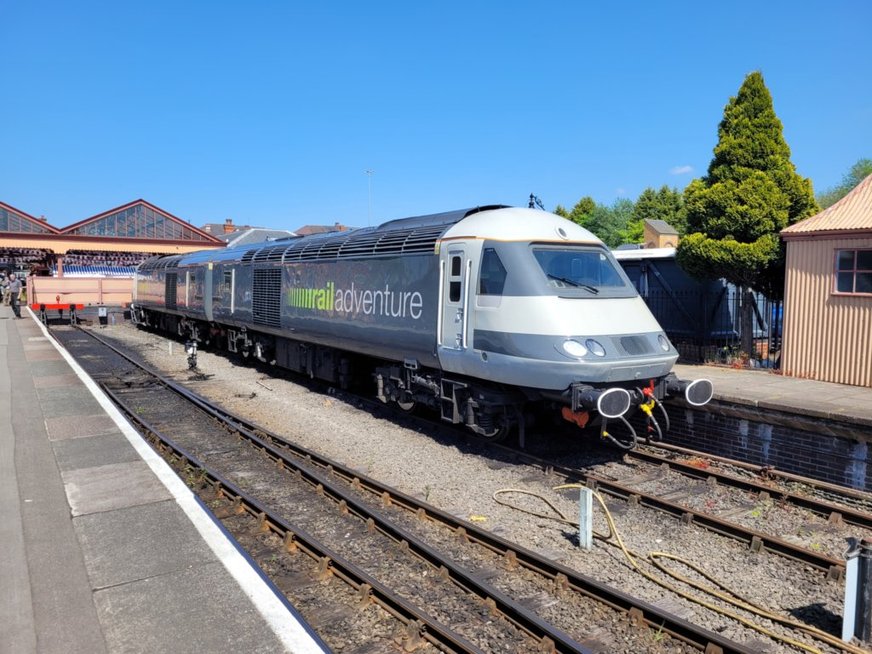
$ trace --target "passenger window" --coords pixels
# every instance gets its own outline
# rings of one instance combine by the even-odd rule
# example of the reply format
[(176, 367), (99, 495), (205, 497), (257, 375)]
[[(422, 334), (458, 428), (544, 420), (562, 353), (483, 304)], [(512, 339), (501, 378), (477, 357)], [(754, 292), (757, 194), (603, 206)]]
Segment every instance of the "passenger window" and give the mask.
[(502, 295), (506, 279), (506, 270), (494, 248), (484, 248), (480, 272), (479, 295)]
[(225, 271), (221, 274), (216, 270), (213, 277), (212, 299), (215, 301), (220, 301), (229, 288), (229, 286), (226, 286), (227, 280), (230, 273), (229, 271)]
[(451, 264), (451, 276), (456, 277), (460, 276), (461, 272), (461, 265), (462, 261), (460, 256), (453, 256)]

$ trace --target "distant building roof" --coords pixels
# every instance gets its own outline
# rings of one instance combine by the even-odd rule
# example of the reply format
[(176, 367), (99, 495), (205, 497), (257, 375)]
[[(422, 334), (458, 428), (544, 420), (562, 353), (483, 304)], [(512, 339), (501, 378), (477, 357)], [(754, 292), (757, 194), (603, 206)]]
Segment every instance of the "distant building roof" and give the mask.
[(286, 230), (275, 230), (263, 228), (249, 228), (240, 230), (227, 234), (221, 234), (217, 235), (218, 238), (227, 242), (227, 246), (231, 247), (278, 240), (298, 236), (294, 233)]
[(235, 225), (232, 218), (228, 218), (222, 223), (207, 223), (200, 228), (205, 232), (222, 238), (222, 235), (254, 228), (252, 225)]
[(323, 233), (342, 231), (347, 231), (353, 228), (343, 225), (337, 221), (333, 226), (319, 225), (306, 225), (295, 230), (295, 233), (300, 236), (304, 236)]
[(664, 220), (654, 219), (645, 219), (644, 223), (657, 233), (661, 235), (676, 235), (678, 234), (677, 230)]
[(825, 232), (841, 233), (872, 230), (872, 175), (870, 175), (845, 196), (836, 203), (819, 213), (796, 223), (782, 230), (781, 234), (787, 239), (794, 237), (798, 238), (807, 234), (817, 234)]

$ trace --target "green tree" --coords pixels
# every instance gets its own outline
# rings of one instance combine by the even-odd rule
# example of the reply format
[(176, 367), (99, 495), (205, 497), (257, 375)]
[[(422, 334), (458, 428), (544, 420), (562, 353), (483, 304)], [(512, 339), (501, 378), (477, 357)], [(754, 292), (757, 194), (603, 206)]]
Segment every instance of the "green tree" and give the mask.
[(631, 216), (625, 227), (618, 230), (618, 241), (617, 245), (626, 244), (641, 244), (644, 240), (644, 221), (635, 219)]
[(682, 192), (664, 185), (658, 191), (650, 187), (644, 190), (636, 201), (632, 220), (643, 224), (645, 220), (663, 220), (675, 228), (678, 233), (683, 235), (686, 230), (686, 215), (683, 196)]
[(859, 159), (851, 168), (848, 173), (844, 175), (840, 184), (832, 188), (822, 192), (817, 197), (817, 201), (821, 209), (825, 209), (834, 204), (846, 195), (861, 182), (872, 173), (872, 159)]
[(736, 97), (730, 98), (718, 129), (719, 138), (706, 176), (692, 181), (684, 191), (688, 234), (680, 241), (676, 258), (682, 267), (697, 278), (723, 278), (742, 289), (742, 349), (749, 354), (753, 348), (753, 324), (752, 289), (759, 290), (774, 298), (783, 297), (784, 247), (778, 235), (781, 229), (818, 211), (810, 180), (799, 176), (790, 160), (790, 150), (783, 136), (782, 123), (775, 114), (770, 93), (760, 72), (753, 72), (746, 77)]
[(634, 205), (633, 201), (626, 198), (620, 198), (614, 202), (612, 206), (596, 205), (584, 226), (602, 240), (607, 246), (614, 248), (626, 241), (627, 231), (633, 212)]
[(584, 196), (575, 205), (567, 217), (577, 224), (586, 227), (597, 205), (593, 199), (589, 196)]
[(569, 218), (569, 212), (566, 208), (559, 204), (558, 204), (553, 211), (553, 213), (564, 218)]

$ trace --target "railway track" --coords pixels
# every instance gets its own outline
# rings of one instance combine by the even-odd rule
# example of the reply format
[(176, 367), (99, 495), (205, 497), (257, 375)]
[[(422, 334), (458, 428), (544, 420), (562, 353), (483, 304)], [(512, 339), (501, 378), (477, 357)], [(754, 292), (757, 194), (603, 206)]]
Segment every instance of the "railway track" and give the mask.
[[(611, 620), (629, 633), (637, 631), (646, 642), (639, 651), (684, 651), (682, 647), (712, 652), (747, 652), (754, 651), (606, 586), (419, 501), (321, 457), (311, 451), (299, 450), (236, 416), (229, 415), (167, 379), (159, 384), (198, 406), (214, 433), (215, 420), (228, 423), (236, 438), (243, 437), (257, 448), (257, 458), (269, 460), (268, 469), (286, 477), (303, 478), (318, 496), (329, 496), (341, 516), (353, 515), (364, 524), (363, 532), (376, 531), (429, 565), (431, 579), (454, 581), (453, 586), (471, 591), (476, 599), (475, 606), (487, 608), (486, 615), (501, 614), (504, 622), (521, 632), (521, 640), (531, 652), (551, 647), (555, 651), (602, 651), (596, 636), (575, 640), (561, 629), (545, 621), (523, 605), (561, 604), (578, 626), (586, 613), (601, 622), (603, 610), (612, 611)], [(302, 530), (280, 515), (271, 517), (266, 504), (247, 496), (247, 491), (219, 471), (205, 469), (211, 465), (198, 460), (200, 456), (174, 441), (183, 439), (163, 435), (162, 441), (192, 477), (202, 476), (210, 494), (232, 497), (236, 507), (255, 517), (261, 533), (274, 533), (279, 541), (287, 542), (289, 532), (297, 542)], [(385, 520), (355, 496), (355, 491), (376, 499), (384, 511), (397, 506), (421, 520), (439, 525), (443, 533), (450, 533), (450, 542), (479, 551), (474, 557), (467, 553), (466, 558), (478, 561), (471, 572), (457, 566), (413, 534)], [(154, 438), (166, 428), (147, 419), (146, 398), (137, 397), (143, 386), (142, 372), (112, 372), (110, 377), (121, 379), (120, 383), (102, 379), (121, 406)], [(527, 594), (520, 603), (481, 578), (517, 577), (519, 569), (539, 580), (526, 582)], [(197, 446), (215, 458), (239, 460), (243, 456), (237, 447), (214, 443)], [(178, 401), (164, 398), (156, 402), (150, 397), (147, 404), (158, 407), (158, 417), (178, 423)], [(342, 560), (342, 552), (316, 555), (320, 560)], [(441, 630), (438, 625), (417, 630), (421, 633), (436, 634)], [(307, 549), (324, 552), (323, 545), (311, 544), (307, 537)], [(370, 590), (379, 587), (375, 578), (364, 582)], [(362, 578), (358, 573), (343, 572), (339, 577)], [(632, 624), (648, 624), (650, 629), (636, 630)], [(193, 420), (186, 418), (184, 431), (190, 431)], [(425, 624), (425, 618), (418, 618), (409, 624)], [(351, 491), (342, 489), (335, 481), (340, 480)], [(241, 479), (254, 479), (249, 470)], [(452, 612), (453, 622), (459, 618), (456, 610)], [(495, 643), (509, 636), (493, 637)], [(298, 506), (301, 500), (296, 496), (292, 503)], [(480, 634), (481, 624), (471, 631)], [(442, 597), (437, 604), (449, 604)]]
[[(596, 488), (609, 495), (667, 513), (687, 523), (693, 522), (708, 529), (744, 542), (755, 551), (766, 550), (813, 566), (825, 572), (832, 579), (840, 579), (844, 573), (844, 553), (848, 539), (872, 538), (872, 495), (795, 475), (664, 444), (638, 447), (624, 454), (621, 461), (584, 468), (553, 458), (534, 456), (510, 446), (495, 446), (562, 478)], [(792, 541), (781, 537), (783, 533), (791, 534)]]
[[(425, 506), (421, 507), (414, 498), (405, 497), (401, 502), (398, 498), (404, 497), (388, 488), (387, 493), (379, 490), (377, 482), (372, 486), (362, 481), (363, 477), (354, 471), (345, 471), (337, 464), (327, 461), (321, 462), (318, 456), (311, 452), (300, 454), (299, 458), (304, 459), (324, 471), (328, 479), (339, 480), (347, 478), (346, 483), (352, 487), (357, 489), (364, 495), (370, 495), (378, 498), (382, 510), (389, 511), (398, 508), (407, 513), (416, 516), (412, 524), (427, 525), (434, 523), (439, 523), (441, 519), (437, 517), (438, 512), (430, 513)], [(560, 597), (547, 598), (547, 592), (535, 590), (527, 593), (523, 600), (526, 604), (540, 607), (555, 603), (559, 605), (565, 604), (565, 591), (567, 587), (567, 580), (572, 578), (562, 576), (561, 566), (557, 565), (557, 574), (550, 577), (552, 585), (565, 590), (558, 593)], [(514, 569), (525, 568), (525, 563), (518, 564), (515, 553), (519, 546), (508, 543), (509, 548), (498, 554), (494, 562), (479, 564), (478, 570), (481, 575), (488, 579), (493, 579), (497, 577), (495, 571), (500, 571), (504, 568), (510, 568)], [(491, 536), (490, 532), (482, 532), (486, 536), (480, 543), (474, 535), (478, 531), (476, 526), (467, 523), (465, 527), (462, 523), (459, 530), (456, 526), (448, 528), (448, 532), (452, 533), (451, 542), (465, 541), (478, 542), (480, 547), (487, 549), (491, 548), (486, 543)], [(637, 610), (625, 608), (633, 603), (630, 597), (631, 603), (626, 605), (619, 603), (613, 604), (619, 612), (631, 616), (633, 621), (642, 622), (647, 619), (649, 624), (654, 624), (657, 628), (657, 646), (663, 646), (660, 637), (670, 631), (664, 627), (665, 622), (661, 620), (659, 624), (650, 620), (648, 615), (657, 615), (658, 609), (649, 614), (642, 614)], [(257, 431), (259, 436), (269, 442), (274, 437), (261, 430), (254, 424), (237, 417), (230, 419), (235, 420), (237, 428), (241, 426), (252, 431)], [(603, 648), (595, 636), (590, 638), (578, 637), (579, 644), (585, 647), (590, 643), (591, 651), (610, 651), (609, 647)], [(541, 462), (531, 464), (542, 469), (549, 477), (559, 472), (552, 462)], [(704, 647), (711, 651), (721, 651), (720, 646), (710, 640)], [(689, 457), (687, 452), (679, 452), (672, 456), (680, 457), (678, 468), (682, 467), (683, 461)], [(861, 495), (848, 500), (861, 506), (864, 499)], [(525, 454), (514, 452), (510, 455), (518, 461), (523, 461)], [(756, 644), (746, 649), (748, 651), (764, 651)], [(577, 615), (584, 615), (584, 609), (573, 609)], [(691, 467), (695, 469), (694, 475), (698, 476), (700, 469), (692, 464)], [(641, 648), (647, 651), (661, 651), (650, 647)], [(824, 492), (832, 494), (832, 489), (824, 488)], [(279, 438), (276, 442), (278, 447), (283, 447)], [(671, 634), (677, 636), (679, 641), (681, 637), (680, 632)], [(569, 584), (569, 590), (580, 590)], [(791, 479), (790, 484), (797, 484), (797, 480)], [(731, 651), (729, 644), (723, 651)], [(657, 462), (657, 468), (661, 467), (663, 462)], [(586, 594), (586, 590), (582, 588), (580, 594)], [(554, 562), (545, 558), (546, 563)], [(599, 630), (598, 634), (603, 635), (603, 630)], [(447, 545), (445, 549), (451, 549), (451, 545)], [(852, 651), (850, 646), (843, 648)], [(713, 482), (704, 482), (706, 486)], [(468, 556), (462, 553), (462, 559)], [(602, 622), (602, 616), (596, 620)], [(384, 497), (390, 498), (386, 503)], [(462, 534), (462, 538), (458, 536), (458, 532)], [(693, 638), (686, 641), (693, 642)], [(426, 532), (427, 528), (422, 527)], [(809, 651), (818, 651), (814, 649)]]
[[(91, 347), (79, 355), (110, 397), (145, 434), (180, 462), (185, 478), (195, 483), (206, 478), (246, 512), (258, 517), (261, 530), (279, 534), (289, 547), (298, 547), (318, 561), (317, 577), (335, 577), (349, 583), (359, 595), (367, 595), (402, 624), (402, 631), (415, 642), (428, 640), (440, 650), (463, 652), (485, 651), (481, 643), (504, 642), (510, 651), (588, 652), (556, 628), (541, 622), (514, 603), (485, 588), (458, 568), (371, 511), (364, 510), (349, 494), (337, 489), (326, 479), (295, 465), (276, 467), (274, 459), (263, 455), (272, 449), (260, 439), (239, 439), (246, 435), (235, 426), (220, 430), (213, 413), (203, 412), (203, 405), (194, 405), (181, 387), (156, 375), (146, 382), (144, 370), (119, 370), (118, 363), (111, 363), (109, 374), (98, 372), (102, 356)], [(349, 637), (349, 629), (362, 629), (354, 619), (342, 629), (344, 641), (371, 642), (375, 635), (363, 632)], [(399, 628), (393, 628), (383, 647), (389, 649)], [(341, 612), (357, 618), (351, 607)], [(69, 349), (76, 350), (77, 342), (68, 340)], [(332, 646), (329, 633), (321, 636)], [(454, 620), (454, 627), (447, 627), (447, 618)], [(364, 630), (371, 624), (369, 619), (363, 621)]]
[[(690, 476), (702, 474), (715, 474), (722, 483), (751, 491), (776, 493), (791, 503), (827, 517), (834, 514), (848, 523), (872, 529), (872, 494), (863, 491), (845, 487), (778, 470), (768, 466), (761, 466), (712, 455), (665, 443), (657, 443), (648, 448), (643, 447), (633, 453), (632, 457), (667, 464)], [(700, 466), (700, 456), (704, 465)]]

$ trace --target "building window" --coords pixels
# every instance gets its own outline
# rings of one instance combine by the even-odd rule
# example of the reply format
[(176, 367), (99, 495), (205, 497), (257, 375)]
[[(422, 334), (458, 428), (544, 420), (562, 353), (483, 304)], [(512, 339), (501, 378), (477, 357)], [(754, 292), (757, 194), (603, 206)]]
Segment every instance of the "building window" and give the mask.
[(854, 294), (872, 294), (872, 250), (836, 250), (836, 292)]

